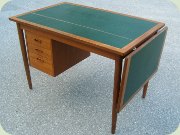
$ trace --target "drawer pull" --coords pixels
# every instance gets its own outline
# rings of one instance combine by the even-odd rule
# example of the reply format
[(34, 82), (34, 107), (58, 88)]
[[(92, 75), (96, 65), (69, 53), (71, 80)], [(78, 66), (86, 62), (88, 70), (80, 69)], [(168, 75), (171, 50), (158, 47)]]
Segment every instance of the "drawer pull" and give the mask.
[(43, 51), (38, 49), (34, 49), (38, 52), (43, 53)]
[(41, 45), (41, 40), (35, 38), (34, 41), (40, 43)]
[(36, 58), (37, 60), (43, 63), (44, 63), (44, 60), (40, 59), (41, 58)]

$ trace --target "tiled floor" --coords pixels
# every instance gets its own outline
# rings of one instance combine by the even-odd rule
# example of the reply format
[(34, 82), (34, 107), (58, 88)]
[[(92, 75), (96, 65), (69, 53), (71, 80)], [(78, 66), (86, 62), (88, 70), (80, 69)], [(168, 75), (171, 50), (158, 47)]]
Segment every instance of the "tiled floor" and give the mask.
[[(27, 84), (18, 40), (16, 27), (15, 23), (9, 21), (8, 17), (31, 10), (60, 2), (62, 0), (12, 0), (5, 5), (0, 12), (0, 122), (5, 131), (13, 135), (101, 135), (110, 135), (111, 121), (111, 116), (112, 94), (113, 84), (114, 62), (109, 59), (93, 54), (89, 58), (55, 78), (49, 76), (32, 68), (31, 69), (33, 84), (33, 90), (29, 91)], [(159, 21), (165, 22), (169, 29), (166, 42), (158, 72), (155, 77), (151, 80), (147, 96), (145, 100), (141, 100), (141, 92), (128, 104), (118, 116), (116, 135), (166, 135), (175, 131), (180, 122), (180, 35), (180, 12), (172, 2), (168, 0), (140, 0), (122, 0), (116, 1), (98, 0), (69, 0), (67, 1), (106, 9), (152, 19)]]

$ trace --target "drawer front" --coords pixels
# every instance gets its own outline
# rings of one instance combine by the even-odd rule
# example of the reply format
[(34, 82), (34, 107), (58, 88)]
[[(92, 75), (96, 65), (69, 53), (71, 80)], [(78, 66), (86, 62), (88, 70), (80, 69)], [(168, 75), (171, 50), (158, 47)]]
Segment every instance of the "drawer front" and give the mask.
[(39, 46), (31, 44), (30, 47), (28, 44), (28, 51), (29, 53), (33, 53), (38, 55), (50, 58), (52, 57), (52, 50), (50, 49), (46, 49), (42, 48)]
[(32, 45), (35, 45), (40, 47), (41, 48), (51, 49), (51, 39), (49, 39), (46, 37), (37, 35), (34, 33), (27, 31), (26, 32), (26, 40), (29, 47)]
[(53, 65), (48, 63), (47, 62), (42, 60), (43, 59), (37, 58), (29, 57), (30, 65), (35, 68), (44, 72), (50, 75), (54, 76), (54, 74)]
[(40, 55), (34, 54), (36, 53), (29, 52), (29, 57), (31, 57), (40, 61), (43, 62), (50, 64), (53, 64), (52, 58), (50, 57), (45, 57)]

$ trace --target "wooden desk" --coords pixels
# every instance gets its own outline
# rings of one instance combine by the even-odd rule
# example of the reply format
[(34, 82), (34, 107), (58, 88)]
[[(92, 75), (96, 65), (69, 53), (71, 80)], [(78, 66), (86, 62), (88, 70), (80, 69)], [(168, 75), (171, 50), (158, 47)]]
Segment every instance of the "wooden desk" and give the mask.
[[(164, 23), (141, 18), (105, 10), (65, 2), (23, 14), (12, 17), (9, 19), (16, 22), (19, 36), (22, 54), (27, 78), (30, 90), (32, 89), (32, 85), (29, 67), (30, 65), (52, 76), (56, 76), (89, 56), (91, 51), (92, 52), (108, 58), (115, 60), (114, 83), (112, 114), (112, 132), (114, 135), (116, 127), (117, 114), (129, 101), (142, 87), (144, 87), (143, 94), (143, 98), (145, 97), (148, 85), (148, 82), (157, 70), (164, 43), (167, 28)], [(124, 66), (122, 68), (123, 62)]]

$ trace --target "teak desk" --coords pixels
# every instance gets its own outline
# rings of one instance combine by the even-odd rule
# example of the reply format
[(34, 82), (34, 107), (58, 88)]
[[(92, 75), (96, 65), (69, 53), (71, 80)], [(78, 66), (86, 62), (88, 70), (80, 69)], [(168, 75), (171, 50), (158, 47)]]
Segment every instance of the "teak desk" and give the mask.
[(143, 87), (143, 98), (145, 97), (148, 85), (148, 82), (153, 75), (157, 71), (165, 39), (167, 28), (163, 23), (110, 11), (65, 2), (62, 3), (36, 10), (23, 14), (11, 17), (10, 20), (15, 21), (17, 26), (23, 59), (27, 78), (30, 90), (32, 89), (32, 85), (29, 67), (30, 65), (52, 76), (56, 76), (89, 56), (91, 51), (92, 52), (108, 58), (115, 60), (114, 83), (112, 114), (112, 132), (114, 135), (116, 127), (117, 114), (139, 90)]

